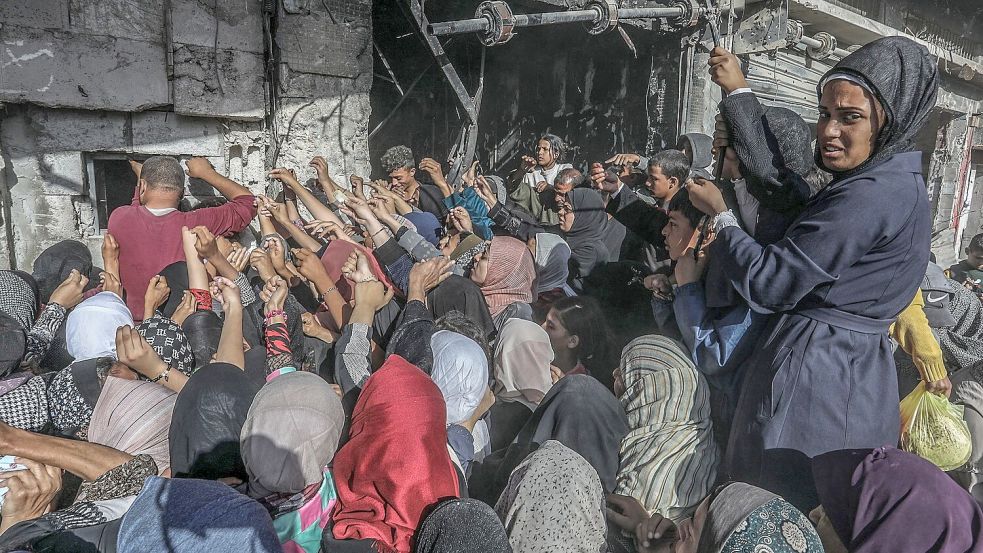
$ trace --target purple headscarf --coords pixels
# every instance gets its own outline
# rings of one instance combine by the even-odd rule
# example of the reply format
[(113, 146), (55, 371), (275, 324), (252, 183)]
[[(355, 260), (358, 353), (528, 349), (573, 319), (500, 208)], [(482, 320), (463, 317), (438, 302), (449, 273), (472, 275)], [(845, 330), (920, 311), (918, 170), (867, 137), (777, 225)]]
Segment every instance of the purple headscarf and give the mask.
[(933, 464), (913, 454), (890, 447), (835, 451), (816, 457), (813, 462), (813, 471), (818, 493), (827, 516), (841, 540), (852, 553), (888, 551), (896, 553), (955, 553), (983, 551), (983, 512), (972, 496)]

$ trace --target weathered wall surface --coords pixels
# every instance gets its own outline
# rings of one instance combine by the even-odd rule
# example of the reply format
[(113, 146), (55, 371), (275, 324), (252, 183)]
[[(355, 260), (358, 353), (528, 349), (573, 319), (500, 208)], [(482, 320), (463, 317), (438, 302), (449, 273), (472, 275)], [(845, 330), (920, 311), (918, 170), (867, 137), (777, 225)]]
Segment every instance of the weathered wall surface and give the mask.
[[(266, 174), (275, 164), (295, 167), (304, 175), (312, 155), (326, 155), (336, 177), (367, 170), (366, 145), (372, 65), (370, 1), (324, 0), (312, 11), (285, 12), (283, 2), (277, 2), (274, 17), (266, 18), (259, 0), (49, 0), (5, 0), (0, 3), (0, 175), (0, 267), (30, 268), (39, 251), (62, 239), (84, 240), (98, 259), (101, 235), (94, 217), (93, 190), (84, 164), (90, 152), (141, 155), (207, 156), (219, 171), (261, 193), (269, 189)], [(189, 185), (188, 194), (215, 194)]]

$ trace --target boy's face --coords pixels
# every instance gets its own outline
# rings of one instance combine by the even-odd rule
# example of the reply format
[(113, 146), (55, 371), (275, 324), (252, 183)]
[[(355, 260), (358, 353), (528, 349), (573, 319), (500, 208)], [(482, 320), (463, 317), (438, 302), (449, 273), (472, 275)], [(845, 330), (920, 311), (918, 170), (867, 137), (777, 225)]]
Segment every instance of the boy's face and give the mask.
[(672, 260), (676, 260), (683, 256), (688, 248), (690, 248), (695, 234), (695, 228), (681, 211), (669, 211), (669, 221), (664, 227), (662, 231), (669, 252), (669, 256)]
[(967, 259), (966, 257), (966, 263), (980, 270), (983, 270), (983, 250), (979, 250), (968, 248), (966, 250)]

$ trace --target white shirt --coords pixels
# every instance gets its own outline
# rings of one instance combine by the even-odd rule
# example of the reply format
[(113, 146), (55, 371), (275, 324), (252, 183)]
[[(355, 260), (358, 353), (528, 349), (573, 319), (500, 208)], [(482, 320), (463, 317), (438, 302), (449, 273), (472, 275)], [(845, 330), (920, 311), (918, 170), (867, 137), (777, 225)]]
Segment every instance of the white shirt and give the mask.
[(525, 174), (523, 182), (531, 188), (535, 189), (539, 181), (545, 181), (552, 187), (558, 174), (562, 169), (572, 168), (571, 164), (566, 163), (564, 164), (555, 164), (551, 169), (545, 170), (538, 165), (532, 172)]

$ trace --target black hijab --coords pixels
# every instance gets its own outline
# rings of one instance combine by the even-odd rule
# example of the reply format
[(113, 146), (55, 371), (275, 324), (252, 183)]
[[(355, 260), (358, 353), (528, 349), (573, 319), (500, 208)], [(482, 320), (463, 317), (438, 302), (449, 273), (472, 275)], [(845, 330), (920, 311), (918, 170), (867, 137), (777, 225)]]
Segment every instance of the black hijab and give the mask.
[(240, 433), (253, 399), (259, 389), (239, 368), (227, 363), (212, 363), (193, 373), (176, 399), (169, 435), (171, 468), (175, 477), (211, 479), (226, 477), (237, 477), (245, 481), (247, 477), (240, 452)]
[(506, 449), (494, 453), (479, 464), (475, 464), (469, 482), (470, 496), (493, 504), (505, 487), (512, 471), (532, 452), (547, 440), (556, 440), (584, 457), (596, 470), (606, 493), (614, 491), (619, 465), (620, 443), (629, 430), (627, 417), (618, 399), (595, 378), (585, 375), (567, 375), (554, 384), (512, 443)]
[(208, 310), (200, 310), (188, 316), (184, 322), (182, 328), (190, 344), (195, 360), (195, 369), (199, 369), (209, 364), (217, 351), (221, 336), (223, 324), (222, 320), (215, 312)]
[[(818, 93), (822, 97), (822, 86), (829, 76), (838, 73), (846, 74), (864, 82), (884, 111), (885, 121), (879, 132), (872, 156), (859, 166), (846, 172), (834, 173), (834, 180), (840, 180), (862, 172), (896, 154), (913, 150), (914, 137), (935, 105), (939, 82), (937, 61), (925, 47), (906, 37), (892, 36), (876, 40), (865, 45), (841, 60), (821, 78)], [(821, 153), (817, 142), (815, 158), (817, 164), (823, 168)]]
[(486, 504), (473, 499), (452, 499), (439, 504), (423, 521), (419, 529), (416, 539), (415, 553), (454, 553), (461, 552), (484, 553), (512, 553), (508, 537), (501, 521), (493, 509)]
[(99, 284), (98, 274), (95, 270), (91, 254), (85, 244), (74, 240), (64, 240), (53, 245), (43, 251), (34, 262), (32, 275), (39, 288), (41, 303), (47, 304), (51, 294), (69, 275), (73, 269), (78, 270), (80, 274), (89, 277), (90, 281), (86, 288), (91, 289)]
[(571, 262), (576, 270), (571, 272), (571, 277), (586, 277), (596, 266), (608, 262), (610, 254), (605, 244), (605, 231), (607, 227), (608, 220), (601, 195), (592, 189), (578, 188), (567, 193), (566, 197), (574, 212), (575, 218), (571, 229), (563, 234), (571, 250)]
[(459, 311), (481, 326), (489, 340), (495, 335), (496, 331), (487, 303), (478, 286), (469, 279), (456, 275), (452, 275), (447, 279), (427, 294), (427, 304), (435, 320), (452, 311)]
[(179, 261), (169, 265), (159, 272), (158, 274), (165, 277), (170, 291), (169, 296), (163, 305), (161, 305), (160, 310), (166, 317), (171, 317), (183, 298), (183, 292), (189, 289), (189, 283), (186, 261)]

